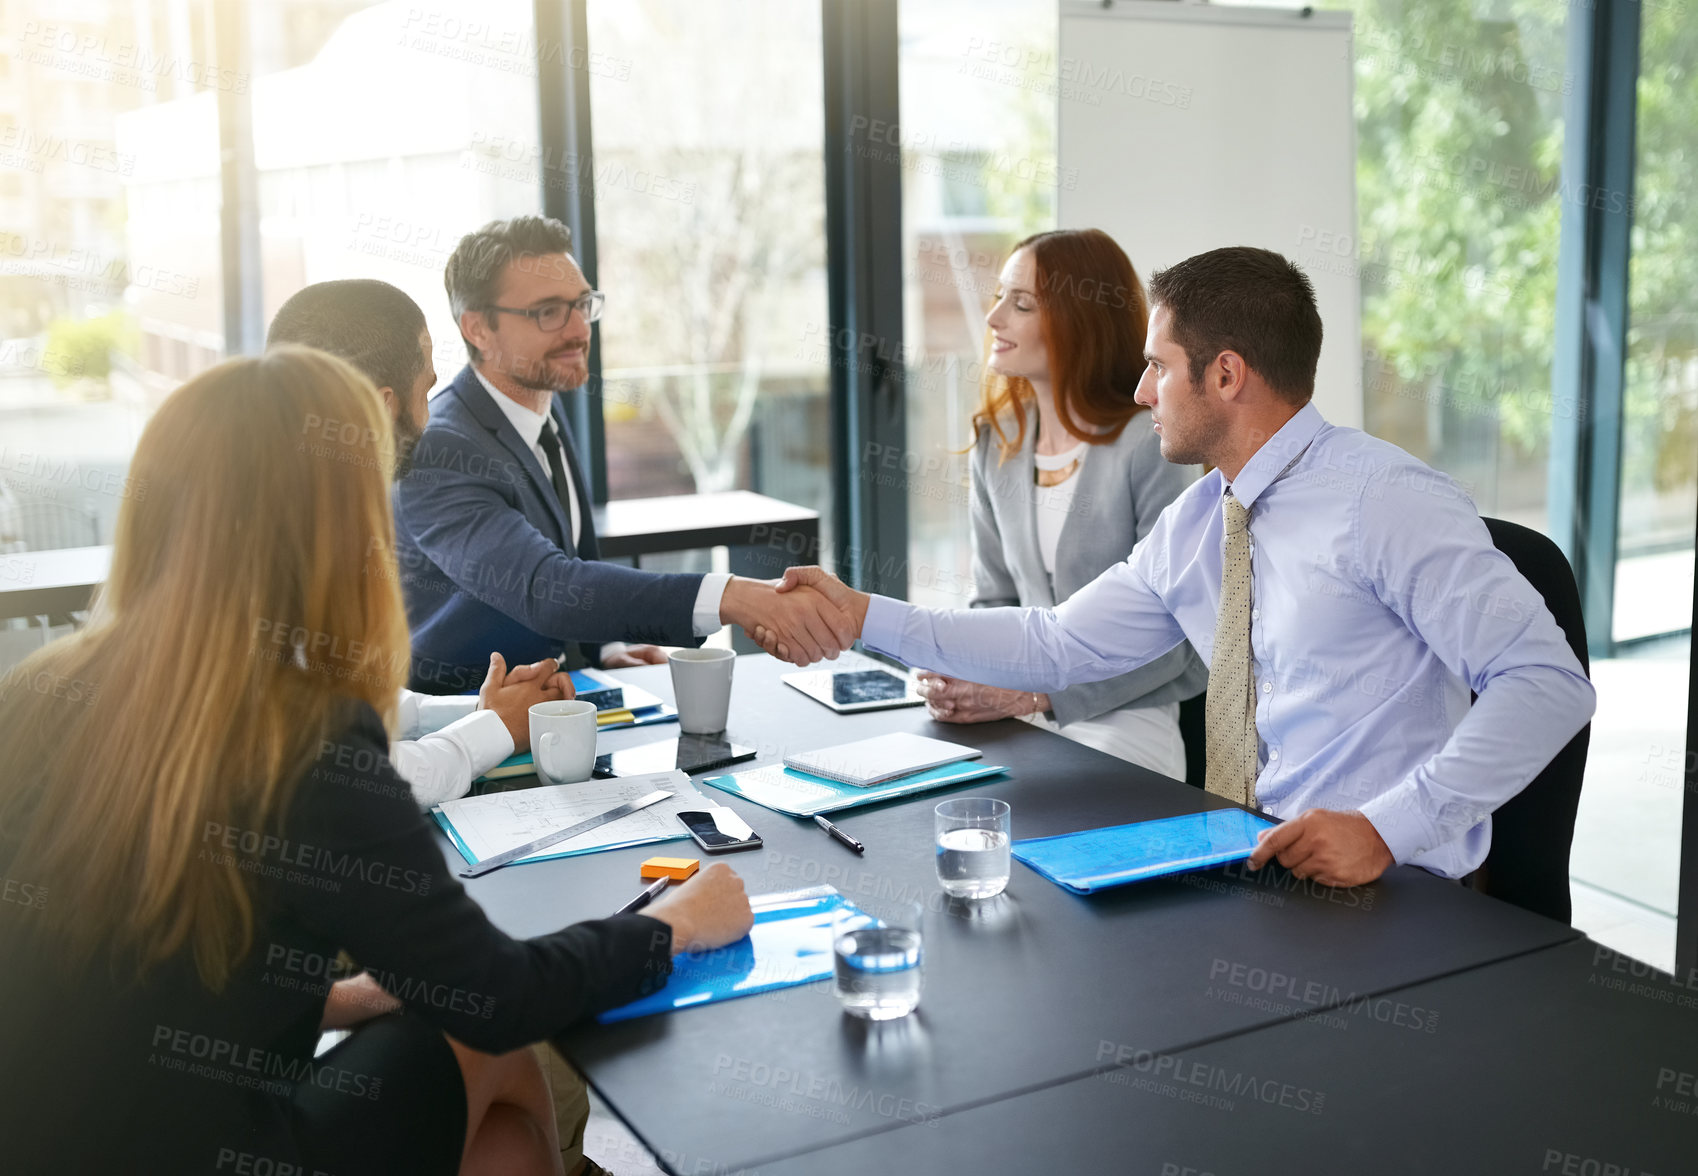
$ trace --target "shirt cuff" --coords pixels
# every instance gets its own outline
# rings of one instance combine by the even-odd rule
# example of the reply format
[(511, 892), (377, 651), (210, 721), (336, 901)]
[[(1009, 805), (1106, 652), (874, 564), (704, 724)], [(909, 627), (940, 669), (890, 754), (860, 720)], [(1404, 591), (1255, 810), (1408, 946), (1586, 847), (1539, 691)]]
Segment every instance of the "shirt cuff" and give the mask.
[(905, 623), (914, 606), (903, 601), (874, 594), (870, 597), (862, 628), (861, 640), (864, 647), (883, 654), (900, 658), (899, 648)]
[(703, 575), (693, 611), (693, 632), (696, 637), (705, 637), (717, 632), (724, 626), (721, 616), (721, 603), (726, 588), (732, 577), (730, 573), (708, 573)]
[(514, 750), (513, 741), (499, 715), (492, 711), (475, 711), (439, 731), (426, 734), (416, 740), (402, 740), (391, 745), (390, 758), (400, 776), (406, 781), (421, 810), (468, 794), (473, 781), (506, 759)]
[(476, 711), (479, 700), (476, 695), (456, 695), (436, 696), (403, 690), (398, 716), (401, 738), (414, 739), (441, 730)]
[(1368, 818), (1392, 854), (1395, 864), (1405, 864), (1416, 856), (1441, 844), (1443, 840), (1421, 805), (1419, 793), (1413, 781), (1406, 781), (1390, 790), (1363, 803), (1359, 811)]
[(474, 780), (498, 765), (514, 753), (515, 745), (505, 723), (496, 712), (489, 710), (476, 710), (446, 727), (440, 734), (461, 737), (471, 762), (472, 774)]
[[(629, 649), (629, 643), (622, 641), (613, 641), (602, 644), (598, 652), (598, 660), (604, 667), (611, 658), (624, 653)], [(561, 665), (566, 664), (562, 660)]]

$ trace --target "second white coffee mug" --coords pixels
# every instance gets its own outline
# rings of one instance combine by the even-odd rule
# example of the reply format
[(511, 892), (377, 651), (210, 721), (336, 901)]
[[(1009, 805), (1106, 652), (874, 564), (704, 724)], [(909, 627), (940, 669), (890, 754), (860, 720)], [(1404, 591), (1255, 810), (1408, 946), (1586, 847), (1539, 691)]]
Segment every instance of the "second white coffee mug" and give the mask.
[(529, 708), (529, 724), (532, 754), (536, 772), (545, 784), (573, 783), (591, 779), (596, 754), (597, 712), (593, 703), (575, 700), (562, 700), (538, 703)]

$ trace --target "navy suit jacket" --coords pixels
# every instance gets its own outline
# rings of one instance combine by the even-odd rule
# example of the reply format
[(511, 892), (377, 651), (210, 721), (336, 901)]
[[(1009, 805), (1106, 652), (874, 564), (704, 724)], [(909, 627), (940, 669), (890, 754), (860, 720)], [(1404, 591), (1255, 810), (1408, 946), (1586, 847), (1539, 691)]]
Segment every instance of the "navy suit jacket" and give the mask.
[(559, 655), (566, 643), (620, 640), (696, 646), (692, 615), (702, 575), (647, 572), (598, 561), (589, 495), (573, 457), (571, 437), (558, 395), (549, 409), (561, 436), (582, 516), (583, 544), (574, 544), (567, 514), (544, 467), (468, 365), (430, 404), (431, 418), (415, 451), (413, 468), (394, 490), (399, 567), (411, 631), (413, 688), (438, 694), (475, 690), (485, 678), (490, 652), (500, 651), (510, 666)]

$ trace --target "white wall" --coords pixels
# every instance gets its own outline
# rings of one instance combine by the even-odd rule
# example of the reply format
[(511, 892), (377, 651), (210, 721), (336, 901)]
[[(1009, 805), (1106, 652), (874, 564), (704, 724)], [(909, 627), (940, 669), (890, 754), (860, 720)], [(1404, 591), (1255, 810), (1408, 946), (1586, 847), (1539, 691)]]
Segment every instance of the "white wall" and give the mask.
[(1362, 422), (1359, 276), (1347, 245), (1356, 235), (1355, 146), (1350, 14), (1222, 8), (1148, 0), (1122, 0), (1108, 9), (1084, 0), (1062, 0), (1058, 104), (1059, 224), (1069, 228), (1098, 227), (1115, 236), (1146, 280), (1153, 271), (1209, 249), (1244, 244), (1275, 250), (1301, 265), (1314, 283), (1325, 334), (1314, 402), (1331, 423), (1360, 427)]

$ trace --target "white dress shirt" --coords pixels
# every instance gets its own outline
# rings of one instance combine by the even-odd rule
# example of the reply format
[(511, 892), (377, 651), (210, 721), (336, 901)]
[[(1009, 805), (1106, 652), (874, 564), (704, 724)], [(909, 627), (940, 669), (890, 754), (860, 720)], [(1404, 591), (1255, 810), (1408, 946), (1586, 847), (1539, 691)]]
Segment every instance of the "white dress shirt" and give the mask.
[[(1472, 502), (1456, 483), (1396, 447), (1357, 430), (1328, 425), (1311, 403), (1289, 420), (1246, 464), (1230, 488), (1250, 512), (1253, 601), (1251, 635), (1259, 756), (1257, 806), (1284, 819), (1310, 808), (1362, 811), (1400, 863), (1412, 863), (1452, 879), (1478, 868), (1490, 848), (1491, 812), (1522, 789), (1592, 717), (1596, 693), (1540, 595), (1494, 545)], [(1215, 469), (1174, 501), (1130, 555), (1055, 609), (928, 610), (875, 595), (866, 615), (862, 641), (870, 648), (968, 680), (1043, 692), (1128, 672), (1188, 638), (1205, 662), (1211, 659), (1222, 566), (1224, 477)]]
[(493, 711), (477, 710), (478, 698), (469, 695), (435, 696), (401, 690), (398, 711), (399, 741), (391, 744), (390, 758), (398, 773), (407, 782), (421, 810), (466, 795), (473, 781), (514, 753), (514, 743), (502, 719)]
[[(521, 438), (530, 446), (546, 475), (550, 469), (548, 457), (539, 441), (545, 424), (553, 426), (548, 414), (537, 413), (501, 391), (474, 365), (474, 373)], [(727, 573), (708, 573), (703, 576), (693, 609), (692, 620), (694, 634), (699, 637), (711, 635), (723, 627), (720, 612), (723, 593), (732, 576)], [(579, 501), (575, 483), (568, 470), (566, 481), (570, 527), (574, 547), (581, 544), (583, 508)], [(608, 642), (601, 647), (602, 662), (628, 648), (624, 642)], [(565, 438), (561, 437), (563, 462), (570, 462)]]

